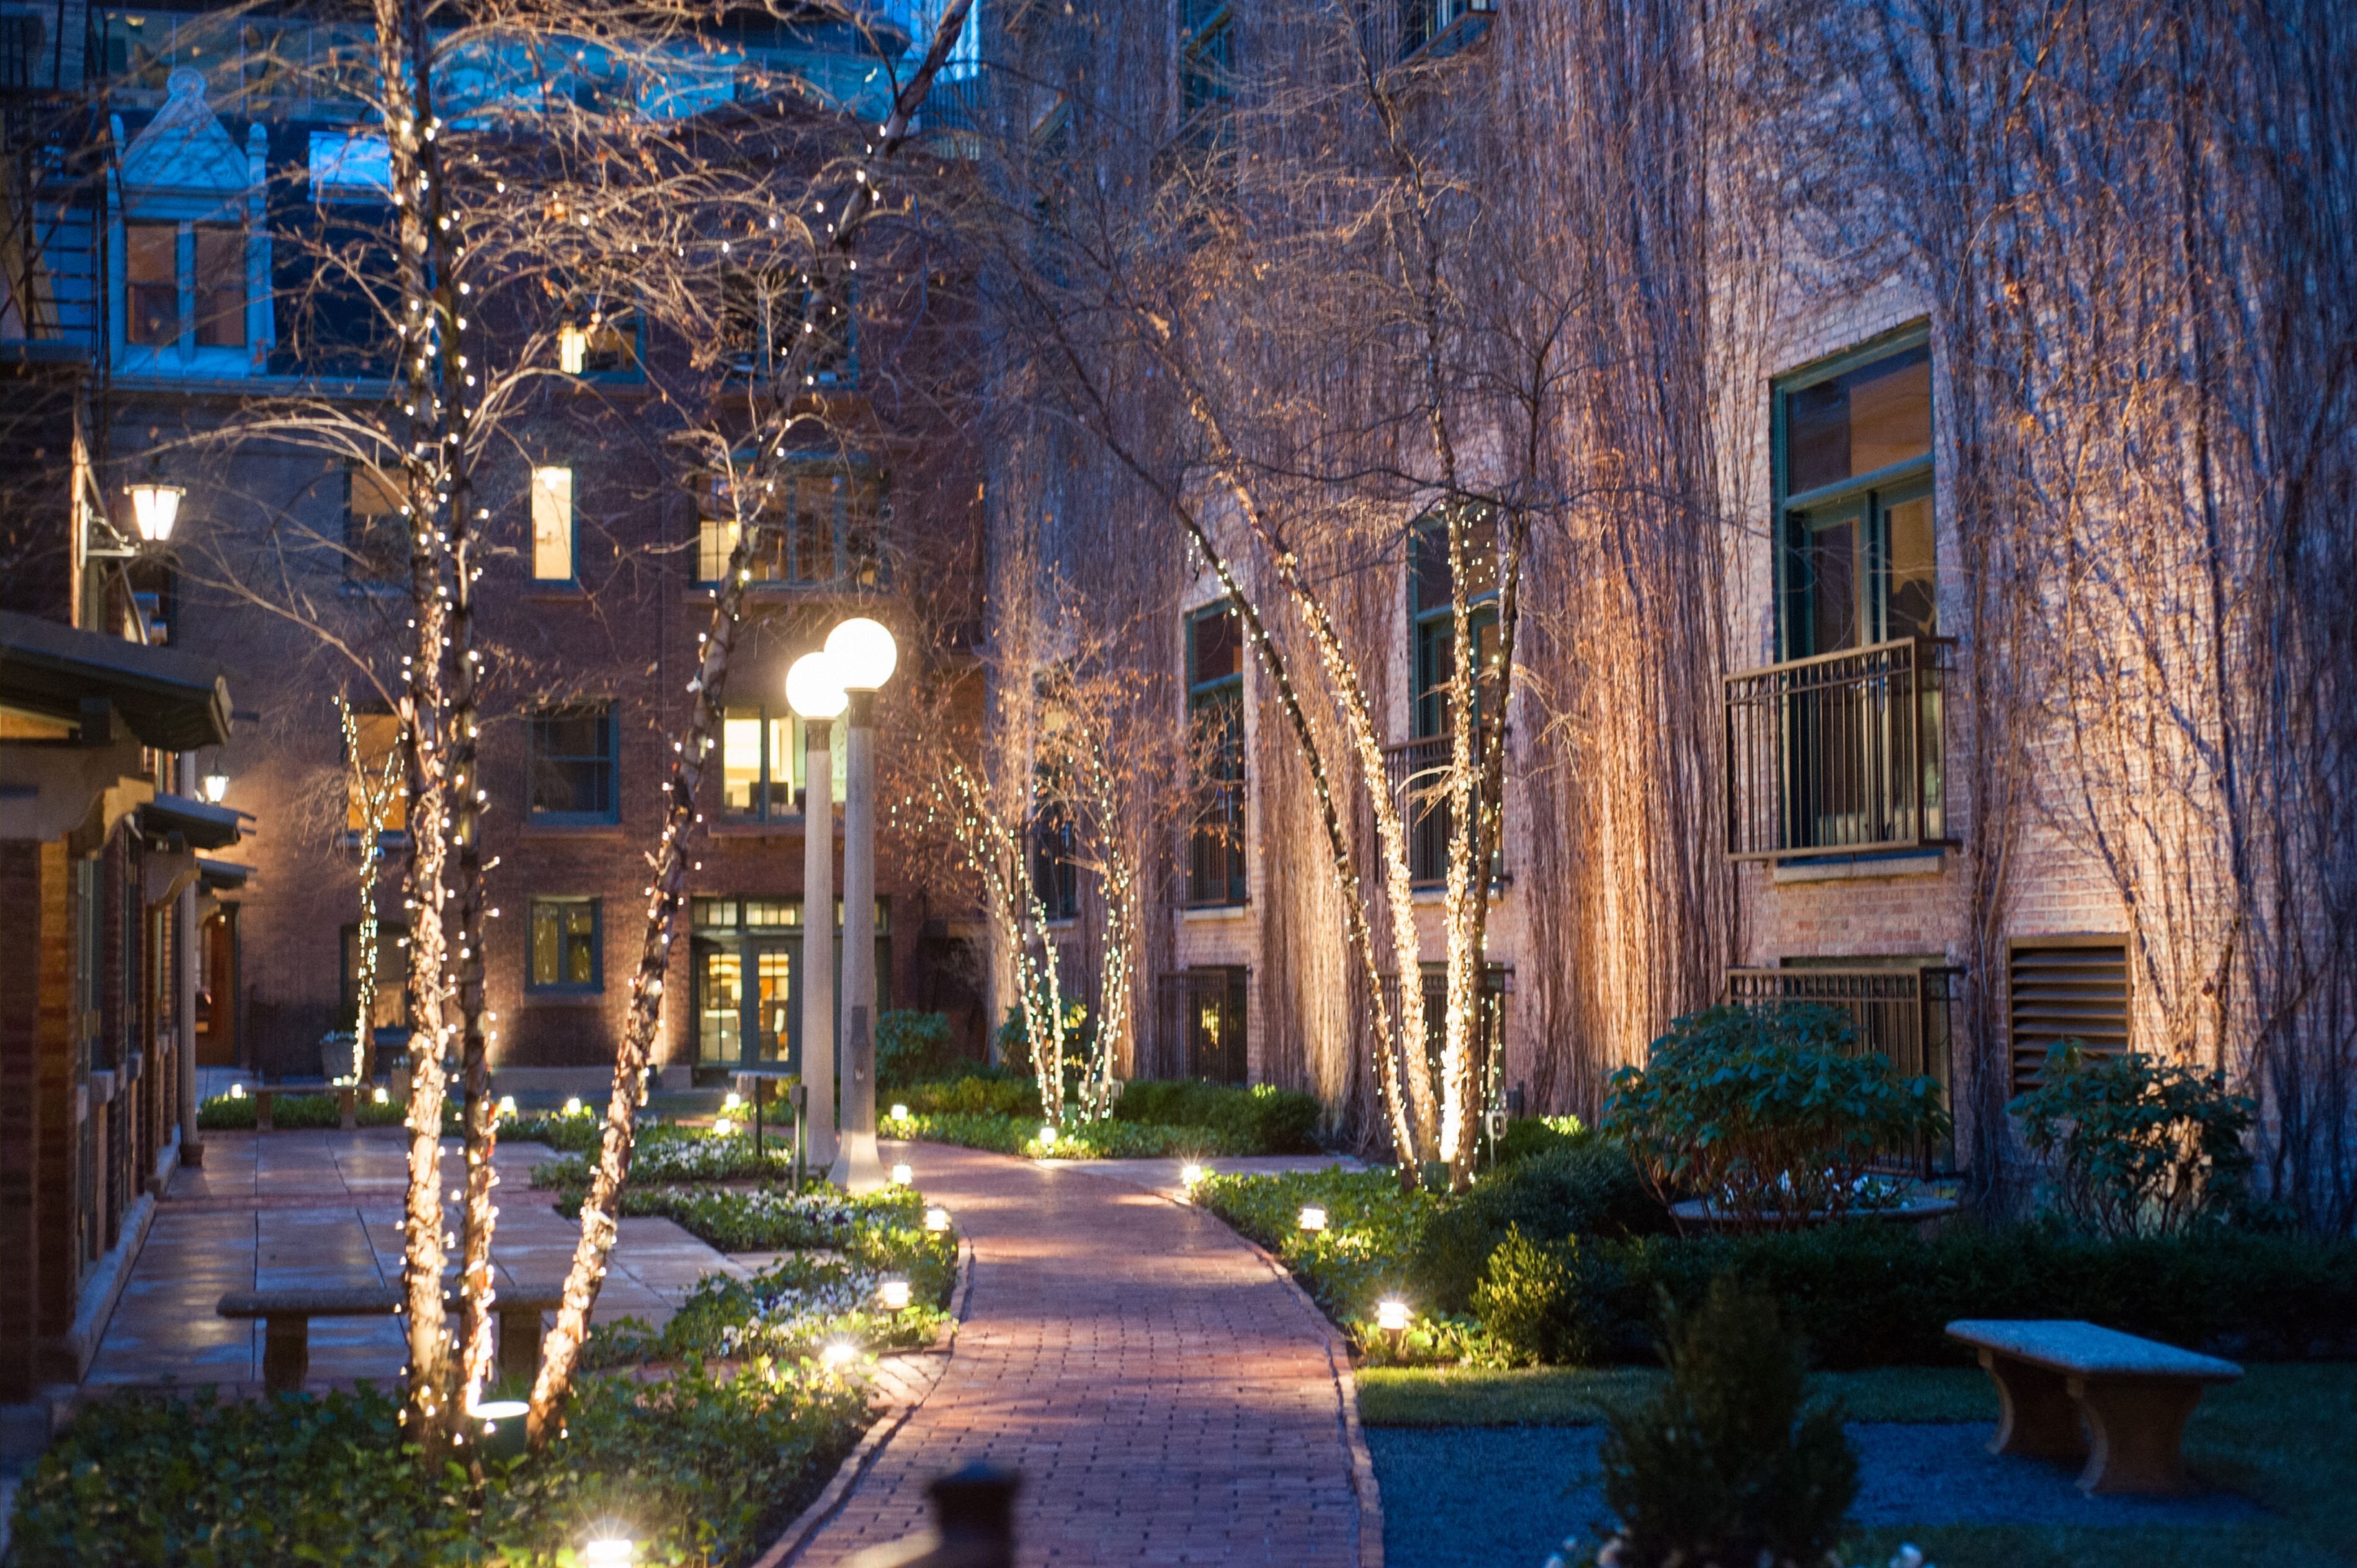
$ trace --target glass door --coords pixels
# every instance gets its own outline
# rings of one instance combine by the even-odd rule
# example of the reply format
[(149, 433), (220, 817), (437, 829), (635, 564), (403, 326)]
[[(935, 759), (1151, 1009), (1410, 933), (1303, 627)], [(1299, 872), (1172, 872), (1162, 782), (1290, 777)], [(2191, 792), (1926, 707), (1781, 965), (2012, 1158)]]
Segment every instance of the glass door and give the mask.
[(799, 938), (750, 939), (748, 942), (756, 984), (749, 1034), (752, 1058), (765, 1064), (798, 1064), (801, 1025), (796, 982), (802, 943)]

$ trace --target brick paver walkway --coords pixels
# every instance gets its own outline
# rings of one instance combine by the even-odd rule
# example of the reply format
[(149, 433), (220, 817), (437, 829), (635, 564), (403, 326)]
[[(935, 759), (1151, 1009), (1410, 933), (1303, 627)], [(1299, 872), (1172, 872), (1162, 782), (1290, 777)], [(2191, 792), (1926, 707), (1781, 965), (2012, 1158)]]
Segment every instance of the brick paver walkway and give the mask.
[(1282, 1564), (1288, 1568), (1356, 1568), (1361, 1519), (1343, 1402), (1327, 1326), (1297, 1292), (1220, 1221), (1104, 1176), (927, 1144), (902, 1146), (927, 1197), (948, 1207), (973, 1246), (974, 1271), (966, 1319), (941, 1381), (793, 1563), (814, 1568), (921, 1530), (931, 1521), (923, 1487), (937, 1475), (978, 1459), (1019, 1470), (1018, 1560), (1026, 1564)]
[[(406, 1178), (404, 1132), (390, 1127), (347, 1133), (312, 1130), (207, 1133), (204, 1168), (176, 1171), (86, 1378), (98, 1387), (216, 1384), (231, 1395), (260, 1391), (263, 1327), (259, 1322), (223, 1320), (214, 1309), (221, 1294), (235, 1289), (328, 1287), (398, 1282), (402, 1259), (399, 1222)], [(596, 1316), (600, 1322), (630, 1315), (661, 1324), (706, 1273), (744, 1269), (667, 1219), (625, 1219)], [(554, 1212), (552, 1195), (529, 1187), (530, 1166), (553, 1157), (544, 1144), (520, 1143), (498, 1148), (500, 1219), (493, 1264), (509, 1282), (561, 1280), (577, 1237), (577, 1225)], [(322, 1386), (397, 1379), (406, 1353), (397, 1319), (316, 1319), (311, 1327), (310, 1382)], [(444, 1170), (456, 1175), (460, 1156), (456, 1139), (444, 1141)]]

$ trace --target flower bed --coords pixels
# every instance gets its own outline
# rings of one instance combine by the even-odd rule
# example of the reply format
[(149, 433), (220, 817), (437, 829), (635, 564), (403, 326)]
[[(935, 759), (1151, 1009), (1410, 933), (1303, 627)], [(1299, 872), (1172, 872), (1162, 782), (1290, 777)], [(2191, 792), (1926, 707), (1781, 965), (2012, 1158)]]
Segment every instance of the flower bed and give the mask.
[[(816, 1179), (799, 1193), (781, 1187), (730, 1188), (688, 1186), (640, 1187), (627, 1183), (619, 1197), (622, 1216), (667, 1218), (723, 1252), (844, 1248), (863, 1227), (917, 1227), (922, 1207), (910, 1189), (897, 1188), (855, 1198)], [(583, 1194), (576, 1189), (565, 1195), (556, 1207), (567, 1218), (577, 1216)]]
[[(664, 1126), (643, 1129), (633, 1151), (628, 1187), (647, 1184), (782, 1178), (791, 1176), (793, 1163), (791, 1151), (768, 1139), (758, 1155), (749, 1134), (721, 1135), (704, 1131)], [(559, 1189), (587, 1189), (592, 1169), (587, 1154), (574, 1154), (533, 1166), (530, 1176), (534, 1187)], [(532, 1135), (502, 1127), (501, 1137), (522, 1140)], [(564, 1121), (587, 1121), (597, 1126), (595, 1118), (570, 1118)]]

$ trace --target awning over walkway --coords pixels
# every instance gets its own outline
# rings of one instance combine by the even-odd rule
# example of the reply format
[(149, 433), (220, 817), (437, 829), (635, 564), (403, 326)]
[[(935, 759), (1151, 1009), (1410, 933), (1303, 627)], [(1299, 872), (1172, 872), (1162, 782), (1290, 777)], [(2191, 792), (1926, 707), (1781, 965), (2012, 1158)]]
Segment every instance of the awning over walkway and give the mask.
[(183, 751), (225, 743), (231, 732), (231, 703), (225, 677), (215, 661), (185, 652), (146, 646), (18, 613), (0, 611), (0, 703), (62, 721), (79, 720), (85, 700), (104, 698), (143, 744), (164, 750)]
[(224, 861), (198, 857), (201, 887), (210, 892), (226, 892), (242, 889), (253, 873), (254, 867)]
[(248, 813), (177, 795), (160, 794), (140, 808), (140, 825), (145, 832), (161, 836), (178, 832), (190, 848), (204, 850), (226, 848), (239, 842), (244, 822), (252, 820)]

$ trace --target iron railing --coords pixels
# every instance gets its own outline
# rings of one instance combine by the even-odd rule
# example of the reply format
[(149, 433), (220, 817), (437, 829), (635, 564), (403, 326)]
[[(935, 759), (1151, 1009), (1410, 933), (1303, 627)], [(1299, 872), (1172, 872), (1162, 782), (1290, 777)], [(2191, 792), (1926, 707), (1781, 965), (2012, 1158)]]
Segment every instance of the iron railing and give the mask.
[(1770, 861), (1809, 856), (1878, 853), (1952, 844), (1945, 811), (1943, 687), (1954, 639), (1918, 637), (1781, 663), (1728, 676), (1725, 682), (1726, 790), (1730, 858)]
[[(1726, 974), (1726, 999), (1749, 1005), (1814, 1003), (1840, 1008), (1850, 1015), (1855, 1029), (1857, 1054), (1881, 1053), (1900, 1078), (1929, 1077), (1940, 1085), (1943, 1101), (1953, 1107), (1950, 1008), (1960, 970), (1943, 965), (1889, 968), (1812, 966), (1729, 969)], [(1924, 1176), (1953, 1169), (1953, 1141), (1939, 1147), (1894, 1151), (1887, 1163)]]
[[(1453, 815), (1447, 791), (1454, 742), (1453, 733), (1443, 733), (1386, 746), (1383, 753), (1388, 781), (1394, 792), (1407, 833), (1412, 886), (1419, 887), (1438, 886), (1445, 882)], [(1491, 878), (1500, 885), (1507, 879), (1501, 844), (1491, 845)], [(1477, 769), (1485, 736), (1476, 733), (1474, 755)]]
[(1243, 966), (1195, 967), (1160, 976), (1153, 1016), (1151, 1063), (1139, 1063), (1139, 1075), (1202, 1079), (1220, 1083), (1241, 1084), (1248, 1080), (1247, 1035), (1248, 971)]

